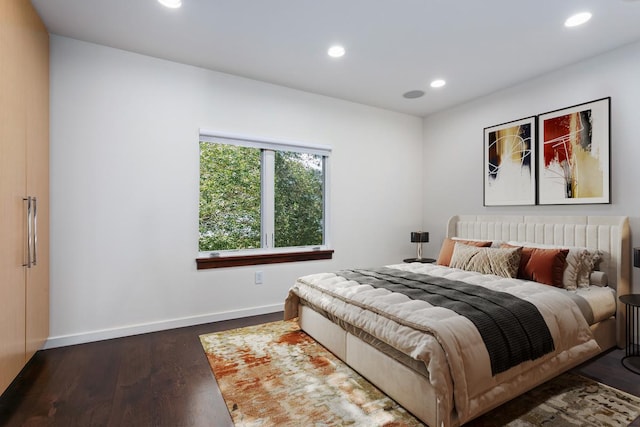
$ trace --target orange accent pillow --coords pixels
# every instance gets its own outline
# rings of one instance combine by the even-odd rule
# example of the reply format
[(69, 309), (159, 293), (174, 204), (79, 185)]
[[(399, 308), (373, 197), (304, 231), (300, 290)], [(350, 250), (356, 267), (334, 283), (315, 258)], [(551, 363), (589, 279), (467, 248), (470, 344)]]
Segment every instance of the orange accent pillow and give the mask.
[(490, 241), (474, 241), (445, 238), (442, 245), (436, 264), (446, 266), (450, 266), (451, 259), (456, 242), (458, 243), (465, 244), (470, 246), (483, 247), (487, 247), (491, 246), (492, 242)]
[[(527, 247), (522, 247), (520, 266), (518, 272), (518, 278), (526, 280), (530, 280), (556, 287), (563, 288), (563, 276), (566, 265), (566, 260), (569, 250), (567, 249), (547, 249)], [(516, 247), (504, 243), (501, 247)]]

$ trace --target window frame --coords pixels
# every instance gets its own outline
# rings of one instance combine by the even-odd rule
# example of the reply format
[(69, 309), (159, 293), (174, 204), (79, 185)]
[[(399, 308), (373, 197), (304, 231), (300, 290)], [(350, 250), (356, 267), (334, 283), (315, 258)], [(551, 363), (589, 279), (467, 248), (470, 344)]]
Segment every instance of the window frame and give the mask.
[[(289, 151), (313, 154), (323, 156), (323, 244), (317, 245), (273, 248), (273, 234), (270, 238), (264, 233), (265, 221), (270, 221), (273, 225), (273, 218), (274, 210), (266, 215), (261, 211), (261, 248), (212, 251), (199, 251), (196, 260), (198, 270), (203, 269), (240, 266), (326, 259), (331, 259), (333, 254), (330, 244), (330, 159), (332, 150), (330, 146), (243, 135), (200, 129), (198, 142), (220, 143), (266, 150), (262, 154), (262, 162), (270, 156), (272, 158), (266, 163), (271, 163), (272, 168), (276, 151)], [(265, 199), (272, 198), (267, 203), (273, 205), (275, 198), (273, 185), (264, 186), (266, 169), (261, 166), (261, 207), (265, 207)]]

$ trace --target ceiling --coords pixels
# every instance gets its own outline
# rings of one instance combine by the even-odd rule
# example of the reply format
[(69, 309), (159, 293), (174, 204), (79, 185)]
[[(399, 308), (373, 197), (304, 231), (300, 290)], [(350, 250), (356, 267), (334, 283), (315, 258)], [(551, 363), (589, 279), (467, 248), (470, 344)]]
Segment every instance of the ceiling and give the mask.
[[(180, 9), (166, 9), (155, 0), (31, 0), (51, 33), (337, 98), (419, 116), (425, 116), (640, 39), (640, 0), (267, 0), (184, 0)], [(562, 25), (570, 14), (586, 10), (592, 12), (593, 18), (583, 26), (570, 29)], [(347, 55), (338, 59), (328, 57), (327, 50), (333, 44), (343, 44)], [(410, 90), (422, 90), (427, 93), (422, 98), (406, 99), (401, 95)], [(432, 89), (428, 84), (437, 77), (448, 81), (444, 88)]]

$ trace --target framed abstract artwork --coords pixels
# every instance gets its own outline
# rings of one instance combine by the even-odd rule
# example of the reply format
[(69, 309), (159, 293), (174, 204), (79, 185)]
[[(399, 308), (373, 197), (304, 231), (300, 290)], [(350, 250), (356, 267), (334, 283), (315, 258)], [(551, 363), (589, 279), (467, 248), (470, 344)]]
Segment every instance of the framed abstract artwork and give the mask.
[(535, 142), (536, 138), (536, 116), (526, 118), (490, 127), (484, 128), (484, 206), (532, 205), (536, 204), (536, 176), (535, 172), (536, 158)]
[(538, 201), (540, 205), (561, 204), (602, 204), (611, 203), (610, 196), (610, 97), (542, 114), (538, 117), (539, 139), (538, 145), (540, 153), (538, 163)]

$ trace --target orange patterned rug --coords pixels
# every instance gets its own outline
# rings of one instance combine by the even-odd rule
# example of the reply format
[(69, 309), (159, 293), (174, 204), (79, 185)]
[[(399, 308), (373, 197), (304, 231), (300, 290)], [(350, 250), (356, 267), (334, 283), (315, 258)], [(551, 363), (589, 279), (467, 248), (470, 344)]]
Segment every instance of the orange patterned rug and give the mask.
[[(233, 421), (236, 427), (263, 426), (382, 426), (393, 427), (422, 425), (417, 419), (299, 329), (298, 324), (293, 320), (276, 322), (200, 336), (201, 341)], [(555, 427), (576, 426), (626, 426), (640, 414), (640, 398), (631, 395), (572, 373), (565, 373), (471, 422), (469, 426)]]
[(420, 422), (400, 406), (299, 329), (297, 321), (276, 322), (200, 336), (203, 346), (235, 426), (372, 426), (422, 426)]

